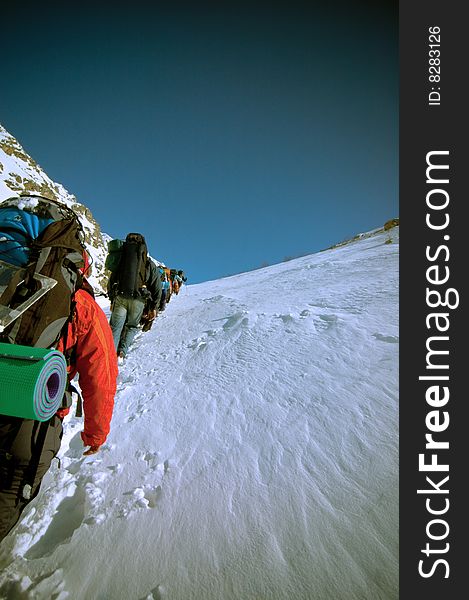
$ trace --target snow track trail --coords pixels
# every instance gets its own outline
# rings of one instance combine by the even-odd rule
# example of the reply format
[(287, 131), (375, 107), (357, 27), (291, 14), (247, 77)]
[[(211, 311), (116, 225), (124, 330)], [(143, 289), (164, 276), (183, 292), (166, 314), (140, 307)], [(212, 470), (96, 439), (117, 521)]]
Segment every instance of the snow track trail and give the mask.
[(40, 495), (26, 510), (23, 519), (0, 547), (0, 599), (104, 600), (395, 600), (398, 592), (398, 227), (386, 233), (375, 233), (345, 246), (249, 273), (184, 288), (157, 319), (149, 333), (139, 333), (119, 373), (114, 416), (109, 440), (98, 454), (84, 458), (80, 438), (81, 420), (69, 416), (58, 464), (47, 474)]

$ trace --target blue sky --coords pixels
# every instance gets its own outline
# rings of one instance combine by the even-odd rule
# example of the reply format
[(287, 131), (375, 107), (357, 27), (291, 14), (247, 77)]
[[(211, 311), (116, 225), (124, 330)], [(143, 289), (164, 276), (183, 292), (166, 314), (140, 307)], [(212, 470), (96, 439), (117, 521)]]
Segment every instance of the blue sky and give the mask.
[(3, 9), (6, 26), (2, 32), (3, 89), (0, 98), (0, 121), (54, 180), (59, 182), (89, 208), (105, 232), (118, 238), (133, 230), (145, 234), (151, 254), (172, 267), (184, 269), (192, 284), (279, 262), (285, 258), (315, 252), (398, 216), (398, 47), (397, 2), (316, 2), (304, 3), (184, 3), (180, 2), (86, 3), (47, 3), (26, 9), (24, 4)]

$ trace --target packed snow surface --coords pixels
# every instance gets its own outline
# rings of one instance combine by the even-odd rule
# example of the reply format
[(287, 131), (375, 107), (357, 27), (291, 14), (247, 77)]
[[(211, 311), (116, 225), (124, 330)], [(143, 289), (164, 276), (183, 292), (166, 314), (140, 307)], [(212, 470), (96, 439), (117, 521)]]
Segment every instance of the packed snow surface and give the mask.
[(398, 596), (398, 227), (386, 232), (377, 232), (346, 245), (253, 272), (183, 288), (157, 319), (150, 333), (139, 333), (120, 372), (111, 434), (99, 454), (85, 458), (79, 434), (83, 421), (73, 416), (67, 417), (60, 458), (45, 477), (39, 497), (28, 506), (20, 523), (0, 546), (0, 597), (9, 599), (102, 600), (355, 600), (389, 600)]

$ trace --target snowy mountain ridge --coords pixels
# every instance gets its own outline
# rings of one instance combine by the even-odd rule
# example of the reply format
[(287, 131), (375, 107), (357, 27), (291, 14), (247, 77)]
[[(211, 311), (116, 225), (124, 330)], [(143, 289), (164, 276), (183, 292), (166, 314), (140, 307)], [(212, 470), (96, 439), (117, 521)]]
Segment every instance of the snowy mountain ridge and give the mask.
[(0, 202), (6, 199), (24, 192), (33, 192), (63, 203), (73, 209), (80, 219), (85, 233), (85, 241), (92, 263), (90, 282), (98, 293), (105, 291), (106, 279), (104, 264), (107, 252), (107, 243), (112, 237), (102, 232), (99, 225), (95, 220), (91, 212), (85, 205), (78, 202), (75, 196), (69, 193), (62, 185), (51, 180), (43, 170), (31, 157), (8, 131), (0, 125)]

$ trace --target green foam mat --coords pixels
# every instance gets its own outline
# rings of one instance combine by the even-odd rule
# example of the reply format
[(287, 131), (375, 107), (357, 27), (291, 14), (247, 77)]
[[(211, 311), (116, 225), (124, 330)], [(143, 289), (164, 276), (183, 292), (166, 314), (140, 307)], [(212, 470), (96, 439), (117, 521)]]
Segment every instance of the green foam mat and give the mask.
[(45, 421), (51, 418), (61, 405), (67, 382), (67, 374), (66, 361), (63, 354), (55, 350), (0, 343), (0, 414), (17, 417)]

